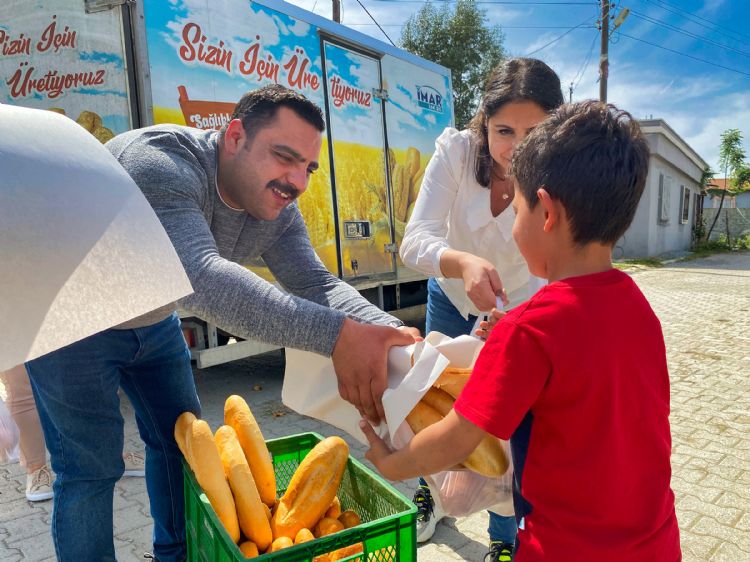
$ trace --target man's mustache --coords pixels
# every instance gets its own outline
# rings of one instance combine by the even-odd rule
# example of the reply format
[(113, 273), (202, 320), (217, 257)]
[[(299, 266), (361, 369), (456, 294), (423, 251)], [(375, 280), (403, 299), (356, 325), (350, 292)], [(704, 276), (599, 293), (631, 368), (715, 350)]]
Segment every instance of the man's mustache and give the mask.
[(283, 194), (289, 196), (291, 200), (296, 199), (300, 194), (299, 190), (289, 184), (285, 184), (275, 180), (270, 181), (266, 187), (273, 188), (279, 191)]

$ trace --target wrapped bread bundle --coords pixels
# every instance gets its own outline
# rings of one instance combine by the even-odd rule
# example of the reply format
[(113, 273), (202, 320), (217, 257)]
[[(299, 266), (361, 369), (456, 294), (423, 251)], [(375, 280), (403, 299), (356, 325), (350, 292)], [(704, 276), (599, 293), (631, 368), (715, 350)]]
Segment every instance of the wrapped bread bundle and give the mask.
[[(425, 394), (406, 417), (406, 421), (415, 434), (429, 426), (442, 420), (451, 410), (455, 401), (469, 378), (472, 370), (447, 367), (434, 384)], [(507, 470), (509, 466), (509, 462), (498, 439), (488, 434), (466, 460), (461, 464), (466, 468), (487, 477), (494, 478), (502, 476)]]

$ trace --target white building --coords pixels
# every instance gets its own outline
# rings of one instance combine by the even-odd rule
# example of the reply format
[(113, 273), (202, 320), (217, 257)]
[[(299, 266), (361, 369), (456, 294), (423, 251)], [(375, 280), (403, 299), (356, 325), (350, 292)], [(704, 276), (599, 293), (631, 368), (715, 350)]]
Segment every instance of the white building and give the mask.
[(640, 120), (641, 127), (647, 139), (651, 152), (646, 186), (631, 226), (615, 246), (613, 253), (614, 259), (650, 257), (686, 251), (691, 247), (694, 226), (702, 208), (702, 198), (699, 185), (702, 174), (707, 164), (700, 156), (661, 119)]

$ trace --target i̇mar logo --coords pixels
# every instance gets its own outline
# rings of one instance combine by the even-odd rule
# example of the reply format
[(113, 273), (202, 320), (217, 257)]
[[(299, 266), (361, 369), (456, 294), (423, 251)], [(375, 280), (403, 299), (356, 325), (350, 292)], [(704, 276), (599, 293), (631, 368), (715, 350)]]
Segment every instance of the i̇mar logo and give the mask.
[(435, 112), (443, 113), (443, 99), (440, 93), (435, 89), (430, 86), (417, 86), (417, 100), (419, 106)]

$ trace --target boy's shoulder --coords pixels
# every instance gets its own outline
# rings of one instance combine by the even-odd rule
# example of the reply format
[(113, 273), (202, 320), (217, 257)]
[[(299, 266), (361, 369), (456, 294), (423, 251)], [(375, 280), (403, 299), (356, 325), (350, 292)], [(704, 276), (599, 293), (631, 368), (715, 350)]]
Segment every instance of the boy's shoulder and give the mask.
[(553, 323), (558, 320), (568, 325), (576, 318), (635, 306), (639, 310), (643, 304), (652, 312), (645, 298), (630, 276), (616, 269), (611, 269), (604, 272), (568, 278), (553, 282), (543, 287), (527, 301), (507, 313), (506, 318), (519, 326), (536, 324), (542, 321), (546, 324)]

